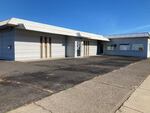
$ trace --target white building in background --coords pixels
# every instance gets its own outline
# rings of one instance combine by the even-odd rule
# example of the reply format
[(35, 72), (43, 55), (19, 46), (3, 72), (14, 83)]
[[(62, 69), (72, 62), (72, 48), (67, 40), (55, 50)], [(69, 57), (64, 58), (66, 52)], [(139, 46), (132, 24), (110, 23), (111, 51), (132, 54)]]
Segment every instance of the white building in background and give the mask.
[(34, 60), (45, 59), (56, 58), (75, 57), (94, 56), (103, 51), (101, 50), (97, 51), (97, 41), (108, 41), (110, 40), (100, 35), (93, 34), (74, 30), (53, 26), (25, 20), (15, 18), (11, 18), (11, 19), (4, 21), (0, 22), (0, 59), (11, 60), (19, 61), (22, 60)]
[(3, 21), (0, 22), (0, 59), (9, 60), (19, 61), (24, 60), (36, 60), (56, 58), (75, 57), (83, 57), (101, 55), (99, 54), (113, 55), (130, 56), (146, 58), (150, 57), (150, 37), (149, 33), (124, 34), (120, 35), (103, 36), (90, 33), (83, 32), (54, 26), (35, 22), (24, 20), (22, 19), (13, 18)]

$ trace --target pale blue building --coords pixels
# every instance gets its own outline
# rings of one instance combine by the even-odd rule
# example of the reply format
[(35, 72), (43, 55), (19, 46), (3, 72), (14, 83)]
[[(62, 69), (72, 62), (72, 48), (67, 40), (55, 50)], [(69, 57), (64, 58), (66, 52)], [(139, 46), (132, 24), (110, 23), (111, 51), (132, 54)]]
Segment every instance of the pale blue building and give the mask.
[(150, 34), (147, 32), (143, 33), (136, 33), (128, 34), (114, 35), (104, 36), (110, 39), (110, 41), (108, 42), (104, 42), (104, 54), (109, 55), (113, 55), (130, 56), (146, 58), (150, 57)]

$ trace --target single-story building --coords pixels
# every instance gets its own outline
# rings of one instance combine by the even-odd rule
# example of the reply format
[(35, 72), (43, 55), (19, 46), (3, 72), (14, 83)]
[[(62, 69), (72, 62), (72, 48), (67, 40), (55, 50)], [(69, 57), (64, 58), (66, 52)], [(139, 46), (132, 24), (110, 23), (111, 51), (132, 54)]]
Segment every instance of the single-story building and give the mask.
[(134, 33), (128, 34), (114, 35), (104, 36), (110, 39), (111, 40), (107, 43), (108, 42), (104, 42), (104, 53), (108, 55), (112, 55), (129, 56), (145, 58), (149, 58), (150, 56), (150, 34), (147, 32), (143, 33)]
[(121, 35), (117, 35), (105, 36), (74, 30), (54, 26), (35, 22), (30, 21), (16, 18), (12, 18), (7, 20), (3, 21), (0, 22), (0, 59), (9, 60), (19, 61), (24, 60), (35, 60), (55, 58), (75, 57), (81, 57), (94, 56), (103, 54), (110, 55), (115, 55), (132, 56), (146, 58), (150, 57), (150, 37), (149, 33), (127, 34)]
[[(35, 22), (24, 20), (22, 19), (13, 18), (0, 22), (0, 59), (13, 60), (17, 61), (24, 60), (36, 60), (41, 59), (58, 58), (73, 57), (94, 56), (103, 52), (101, 45), (102, 42), (108, 41), (110, 40), (106, 38), (101, 35), (97, 35), (95, 34), (78, 31), (50, 25), (43, 24)], [(99, 47), (99, 49), (96, 48)]]

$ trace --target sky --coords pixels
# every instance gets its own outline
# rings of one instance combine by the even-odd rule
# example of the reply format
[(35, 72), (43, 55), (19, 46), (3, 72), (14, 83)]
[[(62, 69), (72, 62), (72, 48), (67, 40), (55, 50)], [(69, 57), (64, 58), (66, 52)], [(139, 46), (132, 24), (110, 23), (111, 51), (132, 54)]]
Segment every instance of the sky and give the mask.
[(39, 22), (54, 25), (73, 29), (88, 32), (105, 35), (115, 34), (128, 33), (146, 32), (150, 32), (150, 0), (0, 0), (0, 20), (4, 20), (13, 17)]

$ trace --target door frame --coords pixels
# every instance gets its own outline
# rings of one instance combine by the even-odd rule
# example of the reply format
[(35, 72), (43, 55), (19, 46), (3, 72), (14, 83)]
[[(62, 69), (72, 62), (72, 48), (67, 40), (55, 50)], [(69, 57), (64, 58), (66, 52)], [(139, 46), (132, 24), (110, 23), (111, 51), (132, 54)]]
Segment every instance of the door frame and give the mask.
[(82, 42), (81, 41), (77, 41), (77, 46), (76, 44), (77, 50), (76, 51), (77, 57), (80, 57), (81, 55), (81, 51), (82, 47), (80, 46), (82, 46)]
[(89, 45), (90, 41), (89, 40), (85, 40), (83, 41), (84, 51), (84, 56), (89, 56)]
[(51, 58), (51, 38), (49, 37), (45, 37), (41, 36), (40, 39), (40, 58), (43, 58), (41, 59), (45, 58), (46, 59)]
[(100, 55), (104, 53), (104, 45), (102, 41), (97, 41), (97, 55)]

